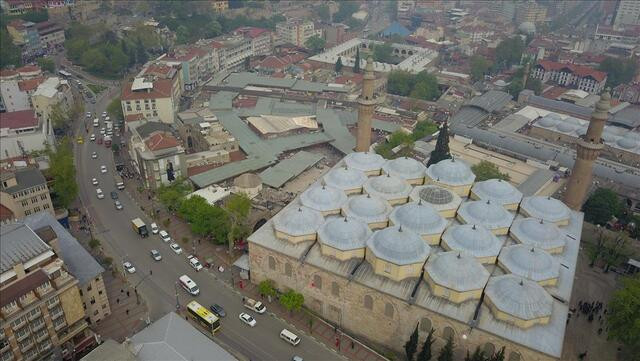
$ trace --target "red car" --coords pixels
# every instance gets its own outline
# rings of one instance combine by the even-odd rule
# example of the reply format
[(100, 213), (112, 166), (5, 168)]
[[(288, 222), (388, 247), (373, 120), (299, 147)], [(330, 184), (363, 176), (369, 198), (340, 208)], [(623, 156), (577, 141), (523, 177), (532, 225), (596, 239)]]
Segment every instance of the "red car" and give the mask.
[(97, 143), (99, 144), (102, 144), (103, 140), (102, 137), (100, 137), (97, 139)]

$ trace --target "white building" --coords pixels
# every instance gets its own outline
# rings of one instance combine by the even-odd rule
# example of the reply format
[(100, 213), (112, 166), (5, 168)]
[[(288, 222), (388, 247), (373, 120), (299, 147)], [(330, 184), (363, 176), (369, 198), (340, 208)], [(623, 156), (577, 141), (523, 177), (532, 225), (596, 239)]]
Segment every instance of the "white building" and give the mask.
[(52, 128), (47, 122), (39, 121), (32, 109), (28, 109), (20, 111), (4, 113), (0, 117), (0, 159), (12, 158), (25, 155), (27, 153), (35, 151), (44, 150), (46, 144), (55, 145)]
[(322, 36), (322, 29), (315, 29), (315, 26), (313, 22), (309, 20), (297, 19), (289, 19), (285, 22), (279, 23), (276, 26), (277, 44), (281, 44), (290, 43), (300, 47), (304, 47), (307, 40), (314, 36)]
[(39, 119), (43, 121), (49, 121), (53, 106), (60, 104), (61, 110), (66, 111), (73, 105), (73, 97), (70, 86), (67, 81), (56, 77), (50, 77), (37, 87), (36, 91), (32, 94), (31, 99), (34, 108)]
[(615, 19), (613, 25), (616, 29), (625, 27), (625, 25), (640, 25), (640, 2), (636, 0), (619, 0), (617, 6)]
[(544, 60), (540, 60), (531, 72), (532, 77), (539, 79), (543, 82), (551, 81), (563, 86), (576, 88), (587, 92), (591, 94), (599, 94), (603, 89), (607, 80), (607, 74), (589, 67), (567, 63), (567, 64)]

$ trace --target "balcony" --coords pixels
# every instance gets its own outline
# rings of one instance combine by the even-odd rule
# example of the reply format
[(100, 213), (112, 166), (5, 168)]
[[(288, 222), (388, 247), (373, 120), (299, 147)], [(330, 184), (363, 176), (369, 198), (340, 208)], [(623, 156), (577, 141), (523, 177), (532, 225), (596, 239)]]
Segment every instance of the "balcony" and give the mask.
[(50, 285), (46, 287), (41, 287), (36, 289), (36, 293), (38, 297), (42, 298), (45, 295), (49, 293), (55, 289)]
[(51, 350), (52, 346), (51, 342), (49, 341), (44, 342), (46, 343), (40, 344), (38, 345), (38, 349), (40, 353), (45, 353)]
[(42, 314), (41, 310), (38, 308), (33, 309), (38, 311), (37, 312), (32, 314), (30, 313), (28, 316), (29, 321), (32, 321), (37, 318), (41, 316)]
[(26, 331), (20, 335), (16, 333), (15, 335), (17, 343), (18, 342), (20, 342), (30, 336), (30, 334), (29, 330), (25, 329)]
[(60, 307), (57, 312), (54, 312), (50, 314), (52, 320), (58, 319), (60, 317), (65, 314), (64, 313), (63, 311)]
[(0, 354), (1, 354), (10, 349), (10, 345), (8, 341), (9, 340), (1, 340), (0, 343)]
[(59, 344), (63, 344), (71, 339), (86, 328), (87, 328), (88, 324), (83, 320), (77, 322), (76, 323), (66, 330), (58, 334), (59, 338)]
[(34, 323), (30, 324), (30, 326), (32, 333), (34, 333), (39, 330), (46, 326), (46, 322), (42, 321), (40, 323), (36, 324)]
[(47, 339), (48, 339), (49, 336), (47, 332), (46, 331), (40, 334), (41, 335), (36, 336), (36, 342), (41, 342)]
[(52, 309), (60, 303), (59, 298), (55, 297), (56, 298), (52, 298), (47, 302), (47, 306), (50, 311)]
[(26, 318), (23, 317), (20, 322), (17, 323), (12, 325), (12, 329), (15, 331), (19, 329), (25, 325), (26, 325), (27, 321)]
[(32, 339), (28, 339), (24, 342), (19, 344), (20, 350), (23, 354), (24, 354), (31, 349), (32, 349), (35, 344)]
[(54, 324), (54, 328), (57, 332), (58, 331), (62, 329), (67, 326), (66, 321), (61, 322), (56, 324)]

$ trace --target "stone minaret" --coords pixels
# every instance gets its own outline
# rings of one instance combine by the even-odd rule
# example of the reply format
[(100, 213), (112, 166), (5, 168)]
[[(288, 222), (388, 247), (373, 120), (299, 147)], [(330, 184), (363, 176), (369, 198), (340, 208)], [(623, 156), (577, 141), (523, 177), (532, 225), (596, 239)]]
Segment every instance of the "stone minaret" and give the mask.
[(607, 88), (596, 105), (595, 111), (592, 114), (586, 135), (577, 141), (577, 156), (568, 185), (565, 195), (564, 201), (571, 209), (579, 211), (592, 182), (592, 173), (593, 165), (595, 161), (604, 147), (601, 137), (605, 123), (608, 118), (608, 112), (610, 108), (610, 101), (611, 97)]
[(375, 78), (373, 68), (373, 62), (370, 56), (367, 61), (363, 78), (362, 92), (358, 100), (358, 113), (357, 128), (356, 151), (359, 152), (368, 152), (371, 144), (371, 126), (374, 109), (377, 101), (374, 97)]

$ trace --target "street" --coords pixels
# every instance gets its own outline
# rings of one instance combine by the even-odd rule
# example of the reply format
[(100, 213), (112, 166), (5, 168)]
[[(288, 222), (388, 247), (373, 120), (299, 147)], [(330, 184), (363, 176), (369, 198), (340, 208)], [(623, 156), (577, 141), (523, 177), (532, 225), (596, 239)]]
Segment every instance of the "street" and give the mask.
[[(178, 301), (182, 308), (193, 298), (175, 284), (181, 275), (186, 274), (197, 283), (201, 291), (195, 299), (207, 308), (215, 302), (225, 308), (228, 317), (221, 319), (222, 328), (214, 338), (250, 360), (289, 360), (296, 354), (307, 360), (335, 360), (341, 357), (299, 331), (272, 316), (268, 311), (261, 315), (242, 307), (242, 296), (209, 273), (217, 270), (196, 272), (187, 262), (188, 251), (177, 256), (157, 235), (151, 235), (147, 238), (141, 238), (132, 230), (131, 219), (141, 217), (149, 227), (151, 221), (125, 191), (118, 191), (118, 198), (125, 209), (116, 211), (110, 192), (115, 191), (114, 177), (116, 173), (111, 149), (88, 140), (92, 133), (100, 138), (99, 129), (105, 125), (101, 118), (100, 127), (94, 128), (92, 124), (87, 124), (89, 131), (85, 133), (84, 118), (77, 123), (75, 136), (84, 136), (85, 144), (77, 144), (74, 138), (79, 196), (84, 207), (82, 211), (92, 220), (94, 237), (99, 239), (108, 256), (113, 257), (113, 265), (121, 270), (124, 260), (131, 262), (137, 268), (135, 273), (126, 275), (131, 285), (135, 286), (148, 305), (151, 322), (174, 310)], [(104, 111), (110, 100), (117, 95), (119, 88), (112, 86), (97, 97), (97, 104), (85, 103), (85, 111), (93, 113), (91, 120)], [(279, 338), (279, 332), (286, 327), (301, 337), (301, 343), (295, 348)], [(258, 322), (252, 329), (237, 318), (240, 312), (250, 313)], [(150, 255), (151, 248), (161, 252), (162, 260), (156, 263)], [(97, 199), (96, 188), (102, 188), (105, 199)], [(172, 238), (182, 246), (179, 241), (183, 235), (171, 234)], [(90, 181), (94, 177), (100, 182), (95, 188)], [(92, 159), (90, 154), (95, 151), (99, 154), (97, 159)], [(107, 173), (99, 172), (102, 165), (107, 166)]]

